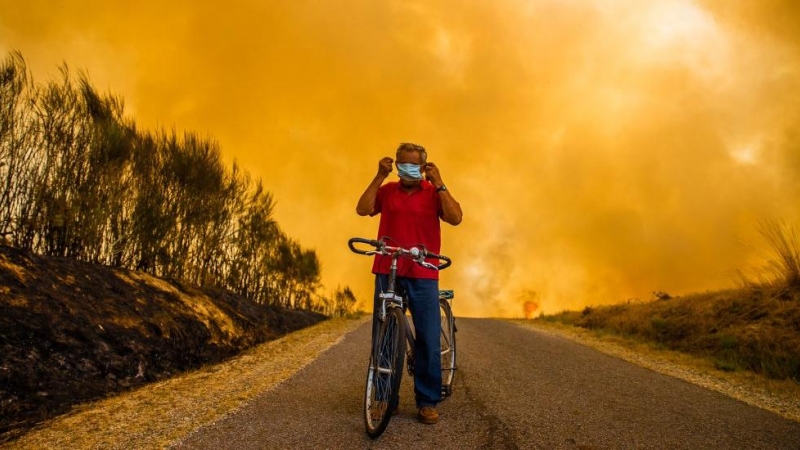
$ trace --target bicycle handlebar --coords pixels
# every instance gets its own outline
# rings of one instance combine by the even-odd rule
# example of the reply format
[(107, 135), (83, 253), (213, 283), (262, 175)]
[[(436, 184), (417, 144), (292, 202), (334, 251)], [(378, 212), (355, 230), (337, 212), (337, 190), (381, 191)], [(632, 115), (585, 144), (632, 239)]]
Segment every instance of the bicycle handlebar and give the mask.
[[(373, 240), (358, 237), (349, 239), (348, 244), (350, 250), (357, 254), (368, 255), (395, 255), (408, 257), (418, 264), (424, 267), (435, 270), (442, 270), (447, 268), (453, 263), (449, 257), (429, 252), (423, 248), (415, 247), (408, 249), (397, 247), (388, 246), (383, 240)], [(363, 250), (355, 247), (356, 242), (369, 245), (375, 248), (375, 250)], [(444, 262), (437, 266), (429, 263), (424, 260), (427, 258), (437, 259)]]
[(363, 238), (356, 238), (358, 237), (349, 239), (348, 244), (351, 251), (358, 254), (371, 255), (377, 253), (374, 251), (368, 251), (359, 249), (355, 247), (354, 243), (364, 243), (376, 248), (380, 248), (382, 244), (380, 241), (375, 240), (371, 240)]

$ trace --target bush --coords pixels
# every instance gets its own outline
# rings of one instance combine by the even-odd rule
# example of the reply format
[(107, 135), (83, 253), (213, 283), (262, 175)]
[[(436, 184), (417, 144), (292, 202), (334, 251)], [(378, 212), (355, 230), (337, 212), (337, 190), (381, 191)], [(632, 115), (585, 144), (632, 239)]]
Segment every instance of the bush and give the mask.
[(758, 230), (773, 253), (773, 258), (769, 262), (771, 268), (774, 273), (774, 282), (782, 285), (793, 290), (800, 290), (800, 246), (795, 228), (782, 221), (770, 220), (764, 220), (758, 225)]
[(655, 299), (648, 303), (588, 307), (581, 311), (563, 312), (538, 319), (573, 325), (605, 333), (610, 333), (651, 343), (657, 348), (668, 348), (707, 358), (720, 370), (731, 371), (743, 369), (753, 371), (775, 379), (793, 379), (800, 382), (800, 302), (782, 300), (787, 290), (782, 283), (778, 285), (765, 285), (755, 290), (749, 287), (677, 297), (664, 301)]

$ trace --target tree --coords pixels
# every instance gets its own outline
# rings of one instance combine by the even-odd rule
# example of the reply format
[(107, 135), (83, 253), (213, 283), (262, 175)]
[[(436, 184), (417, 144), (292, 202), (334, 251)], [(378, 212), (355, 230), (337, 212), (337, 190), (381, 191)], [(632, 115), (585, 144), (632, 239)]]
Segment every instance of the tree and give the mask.
[(191, 132), (139, 131), (134, 121), (125, 117), (122, 98), (98, 92), (84, 73), (74, 79), (65, 63), (58, 78), (41, 85), (34, 84), (20, 53), (14, 51), (0, 65), (0, 240), (27, 250), (149, 272), (155, 275), (185, 280), (198, 285), (229, 289), (256, 302), (308, 309), (324, 309), (326, 300), (318, 295), (321, 267), (315, 250), (306, 249), (283, 232), (273, 218), (274, 199), (259, 180), (254, 181), (234, 163), (230, 169), (223, 163), (218, 142)]
[(0, 184), (0, 240), (9, 243), (16, 243), (14, 238), (19, 236), (19, 232), (21, 212), (31, 201), (33, 178), (30, 173), (36, 165), (38, 141), (33, 115), (33, 105), (37, 100), (38, 92), (34, 85), (24, 60), (19, 52), (12, 52), (0, 65)]
[(342, 287), (338, 287), (334, 294), (332, 305), (332, 310), (329, 314), (336, 316), (345, 316), (353, 312), (356, 302), (356, 297), (349, 287), (340, 288)]

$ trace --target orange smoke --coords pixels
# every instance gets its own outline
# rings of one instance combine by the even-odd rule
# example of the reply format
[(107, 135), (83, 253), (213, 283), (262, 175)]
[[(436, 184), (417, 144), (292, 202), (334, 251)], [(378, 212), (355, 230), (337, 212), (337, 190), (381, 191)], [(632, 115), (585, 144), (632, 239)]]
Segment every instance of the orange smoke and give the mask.
[[(754, 224), (765, 216), (800, 224), (800, 166), (796, 144), (800, 135), (800, 110), (792, 105), (800, 95), (800, 2), (685, 0), (562, 2), (554, 0), (506, 0), (498, 2), (465, 2), (461, 9), (445, 1), (343, 2), (236, 2), (235, 8), (222, 8), (210, 2), (64, 0), (0, 1), (0, 58), (17, 48), (27, 58), (37, 82), (49, 80), (60, 62), (88, 73), (95, 84), (121, 96), (140, 127), (191, 130), (217, 139), (226, 157), (262, 180), (276, 200), (275, 218), (288, 235), (319, 254), (325, 288), (350, 285), (369, 311), (374, 290), (370, 259), (353, 255), (344, 243), (352, 236), (375, 237), (379, 219), (356, 216), (354, 205), (374, 175), (377, 162), (406, 140), (424, 145), (465, 213), (462, 225), (442, 228), (442, 252), (455, 261), (441, 276), (441, 286), (459, 291), (457, 315), (518, 317), (527, 300), (537, 305), (536, 314), (647, 297), (655, 290), (679, 294), (731, 286), (735, 272), (759, 261), (758, 250), (743, 244), (757, 240)], [(533, 286), (538, 296), (516, 295)]]
[(534, 316), (533, 315), (538, 308), (538, 304), (532, 301), (526, 301), (523, 305), (525, 317), (526, 319), (530, 319)]

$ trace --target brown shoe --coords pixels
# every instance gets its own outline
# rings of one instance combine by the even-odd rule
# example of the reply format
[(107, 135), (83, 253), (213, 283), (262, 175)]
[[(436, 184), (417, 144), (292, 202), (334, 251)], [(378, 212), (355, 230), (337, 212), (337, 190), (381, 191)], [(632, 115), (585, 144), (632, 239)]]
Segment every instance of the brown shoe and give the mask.
[(424, 424), (434, 424), (438, 422), (439, 416), (437, 411), (434, 407), (426, 406), (419, 409), (418, 416), (417, 415), (418, 421)]

